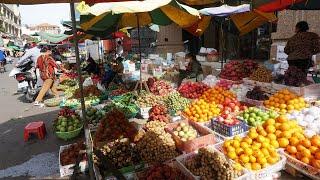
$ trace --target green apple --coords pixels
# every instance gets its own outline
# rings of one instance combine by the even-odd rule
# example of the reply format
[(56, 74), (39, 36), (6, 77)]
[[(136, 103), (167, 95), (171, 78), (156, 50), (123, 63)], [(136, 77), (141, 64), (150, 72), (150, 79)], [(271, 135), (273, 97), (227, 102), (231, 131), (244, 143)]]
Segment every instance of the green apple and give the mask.
[(257, 117), (256, 116), (256, 114), (254, 113), (250, 113), (250, 117), (253, 118)]

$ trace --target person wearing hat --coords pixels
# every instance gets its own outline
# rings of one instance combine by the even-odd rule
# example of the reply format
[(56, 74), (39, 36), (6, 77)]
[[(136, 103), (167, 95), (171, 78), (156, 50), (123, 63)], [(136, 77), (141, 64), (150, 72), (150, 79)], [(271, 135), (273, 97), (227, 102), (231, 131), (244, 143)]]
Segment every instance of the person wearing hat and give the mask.
[(40, 70), (40, 76), (43, 81), (43, 85), (35, 101), (34, 105), (37, 106), (41, 105), (41, 101), (42, 102), (45, 95), (48, 91), (50, 89), (52, 93), (53, 93), (55, 97), (59, 97), (59, 94), (56, 86), (54, 82), (55, 82), (56, 78), (55, 69), (57, 69), (57, 65), (51, 54), (51, 50), (47, 47), (43, 47), (40, 52), (42, 53), (37, 60), (36, 68)]

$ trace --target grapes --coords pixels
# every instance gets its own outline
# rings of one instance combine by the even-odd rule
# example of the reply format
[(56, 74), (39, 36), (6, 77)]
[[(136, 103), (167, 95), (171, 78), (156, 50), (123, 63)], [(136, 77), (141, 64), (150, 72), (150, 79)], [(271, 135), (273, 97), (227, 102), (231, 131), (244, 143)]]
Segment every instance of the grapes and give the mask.
[(184, 109), (188, 106), (189, 102), (189, 100), (183, 97), (177, 92), (173, 92), (169, 94), (165, 100), (166, 101), (164, 101), (169, 110), (173, 111), (175, 112), (180, 111)]

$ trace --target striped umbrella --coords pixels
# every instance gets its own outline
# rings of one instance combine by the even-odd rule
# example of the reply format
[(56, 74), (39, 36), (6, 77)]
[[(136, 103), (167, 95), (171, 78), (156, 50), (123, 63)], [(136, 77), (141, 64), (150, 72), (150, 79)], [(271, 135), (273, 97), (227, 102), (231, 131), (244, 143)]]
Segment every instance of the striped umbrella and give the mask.
[(119, 28), (144, 26), (152, 24), (163, 25), (168, 25), (174, 22), (181, 27), (189, 27), (194, 24), (199, 20), (199, 12), (195, 9), (185, 5), (183, 5), (174, 0), (147, 0), (143, 1), (120, 2), (110, 3), (104, 3), (96, 4), (92, 6), (81, 16), (80, 20), (82, 29), (87, 30), (91, 28), (104, 29), (106, 30), (110, 28), (115, 26)]

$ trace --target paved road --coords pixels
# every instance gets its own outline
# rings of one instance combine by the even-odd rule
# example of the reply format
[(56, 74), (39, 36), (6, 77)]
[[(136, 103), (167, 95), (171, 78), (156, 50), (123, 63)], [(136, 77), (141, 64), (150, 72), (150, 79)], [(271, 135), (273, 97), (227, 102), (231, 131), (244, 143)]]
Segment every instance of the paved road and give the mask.
[[(15, 94), (17, 86), (16, 80), (8, 77), (8, 72), (6, 73), (0, 73), (0, 158), (0, 178), (9, 179), (8, 176), (21, 176), (12, 178), (13, 179), (28, 179), (27, 176), (42, 179), (41, 177), (53, 176), (53, 179), (57, 179), (58, 171), (58, 156), (59, 146), (71, 143), (72, 142), (65, 142), (56, 138), (52, 131), (52, 120), (57, 116), (57, 108), (42, 108), (36, 107), (31, 104), (25, 103), (22, 100), (22, 95), (17, 95)], [(33, 138), (27, 142), (23, 142), (23, 131), (26, 124), (33, 121), (37, 121), (40, 120), (45, 121), (47, 132), (46, 140), (38, 140), (37, 138)], [(8, 71), (13, 67), (8, 64)]]

